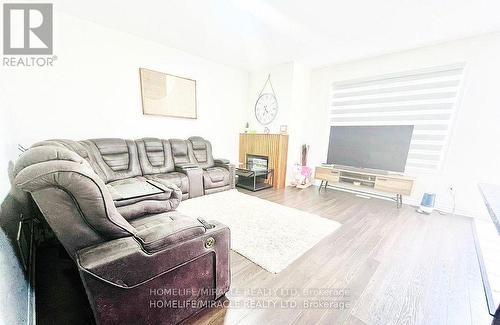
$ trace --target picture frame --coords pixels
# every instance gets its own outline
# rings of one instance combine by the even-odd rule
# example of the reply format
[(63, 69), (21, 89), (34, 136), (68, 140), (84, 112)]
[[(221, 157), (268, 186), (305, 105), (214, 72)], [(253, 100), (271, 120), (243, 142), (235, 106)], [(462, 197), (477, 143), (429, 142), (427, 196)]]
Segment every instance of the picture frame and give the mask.
[(145, 68), (139, 68), (141, 91), (142, 107), (144, 115), (149, 115), (170, 117), (194, 119), (197, 119), (197, 107), (196, 84), (196, 80), (182, 77), (157, 71)]

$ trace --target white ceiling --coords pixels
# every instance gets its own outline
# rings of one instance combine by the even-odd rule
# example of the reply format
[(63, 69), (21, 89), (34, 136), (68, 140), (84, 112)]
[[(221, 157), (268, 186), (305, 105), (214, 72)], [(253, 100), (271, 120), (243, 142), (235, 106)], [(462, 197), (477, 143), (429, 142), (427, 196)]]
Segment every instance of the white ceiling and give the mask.
[(91, 0), (80, 1), (62, 0), (54, 3), (55, 9), (110, 27), (127, 32), (218, 62), (250, 70), (270, 65), (298, 60), (314, 67), (334, 63), (364, 58), (500, 30), (500, 0), (494, 0), (191, 0), (159, 0), (137, 1), (109, 0), (105, 1)]

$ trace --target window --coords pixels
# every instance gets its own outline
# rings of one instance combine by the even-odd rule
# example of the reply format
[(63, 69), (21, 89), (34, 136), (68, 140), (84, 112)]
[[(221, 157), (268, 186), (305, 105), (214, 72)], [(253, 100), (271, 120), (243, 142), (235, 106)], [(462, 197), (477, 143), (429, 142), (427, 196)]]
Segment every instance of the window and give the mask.
[(465, 64), (461, 63), (447, 66), (436, 67), (414, 71), (409, 71), (348, 81), (332, 83), (332, 94), (329, 118), (330, 126), (349, 125), (415, 125), (406, 166), (406, 170), (434, 171), (440, 168), (445, 155), (448, 140), (456, 112), (458, 95), (462, 80)]

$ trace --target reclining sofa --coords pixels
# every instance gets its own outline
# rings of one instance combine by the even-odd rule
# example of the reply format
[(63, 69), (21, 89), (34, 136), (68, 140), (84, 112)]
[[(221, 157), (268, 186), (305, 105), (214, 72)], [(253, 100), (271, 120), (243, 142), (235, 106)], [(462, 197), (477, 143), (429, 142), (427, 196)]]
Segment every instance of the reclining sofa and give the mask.
[(14, 184), (17, 188), (30, 193), (51, 229), (76, 263), (97, 323), (102, 324), (177, 324), (222, 296), (229, 290), (230, 280), (229, 260), (230, 230), (216, 221), (197, 220), (174, 211), (182, 200), (234, 188), (234, 167), (226, 160), (213, 159), (211, 143), (200, 137), (193, 137), (186, 140), (139, 139), (135, 141), (119, 139), (97, 139), (81, 141), (61, 140), (50, 140), (37, 143), (25, 152), (16, 163)]

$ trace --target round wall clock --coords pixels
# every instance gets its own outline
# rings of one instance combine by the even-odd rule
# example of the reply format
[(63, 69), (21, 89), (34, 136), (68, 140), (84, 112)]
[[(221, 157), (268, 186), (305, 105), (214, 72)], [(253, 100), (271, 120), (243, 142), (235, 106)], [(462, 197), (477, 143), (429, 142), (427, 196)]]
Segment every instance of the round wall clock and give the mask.
[[(278, 104), (276, 96), (270, 78), (270, 73), (260, 93), (255, 105), (255, 116), (258, 122), (263, 125), (268, 125), (274, 120), (277, 115), (278, 111)], [(272, 92), (267, 92), (265, 93), (263, 92), (269, 82)]]
[(263, 125), (267, 125), (271, 123), (275, 118), (277, 114), (278, 110), (278, 105), (277, 100), (274, 94), (269, 93), (265, 93), (260, 95), (256, 102), (255, 107), (255, 116), (258, 122)]

